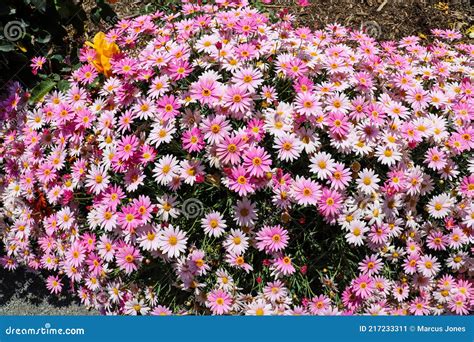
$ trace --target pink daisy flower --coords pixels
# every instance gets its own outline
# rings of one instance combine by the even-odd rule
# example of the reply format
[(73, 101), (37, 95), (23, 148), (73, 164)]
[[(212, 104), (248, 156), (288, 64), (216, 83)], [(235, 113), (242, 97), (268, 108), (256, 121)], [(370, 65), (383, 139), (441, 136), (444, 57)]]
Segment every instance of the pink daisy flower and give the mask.
[(420, 258), (421, 257), (417, 254), (412, 254), (408, 256), (403, 265), (403, 267), (404, 271), (408, 274), (413, 274), (417, 271), (417, 267), (418, 261)]
[(409, 307), (409, 311), (415, 315), (428, 315), (430, 311), (430, 309), (429, 304), (427, 300), (420, 297), (417, 297), (411, 301)]
[(446, 250), (447, 246), (447, 238), (441, 231), (437, 231), (433, 230), (429, 234), (426, 241), (428, 247), (434, 250)]
[(349, 121), (348, 120), (346, 115), (340, 112), (336, 112), (334, 113), (330, 113), (327, 120), (328, 122), (329, 129), (332, 134), (340, 136), (344, 136), (348, 134), (350, 129)]
[(448, 306), (451, 311), (459, 315), (468, 315), (472, 306), (472, 305), (469, 301), (468, 297), (462, 294), (458, 293), (459, 294), (454, 295), (448, 303)]
[(429, 255), (425, 255), (421, 257), (420, 258), (417, 263), (417, 270), (426, 277), (434, 277), (440, 270), (440, 263), (438, 262), (436, 257)]
[(214, 77), (210, 76), (202, 76), (199, 80), (191, 85), (191, 94), (193, 98), (198, 101), (202, 104), (212, 106), (220, 101), (220, 98), (222, 94), (222, 86)]
[(322, 111), (321, 103), (319, 101), (316, 95), (310, 92), (306, 92), (298, 94), (295, 100), (295, 107), (301, 115), (311, 116), (315, 116), (319, 115)]
[(204, 138), (207, 142), (211, 144), (218, 143), (223, 140), (224, 137), (228, 136), (232, 128), (229, 122), (224, 115), (218, 115), (214, 116), (207, 117), (201, 122), (200, 126), (201, 130), (204, 134)]
[(446, 165), (447, 163), (446, 156), (445, 152), (441, 150), (436, 147), (434, 147), (429, 149), (426, 153), (426, 157), (425, 162), (430, 168), (435, 170), (439, 170), (443, 169)]
[(228, 108), (231, 112), (238, 113), (244, 113), (250, 110), (253, 104), (253, 101), (249, 93), (246, 88), (237, 86), (231, 86), (226, 89), (225, 94), (223, 98), (223, 105)]
[(247, 273), (251, 272), (254, 268), (249, 264), (248, 264), (243, 256), (244, 255), (236, 254), (231, 252), (226, 255), (226, 262), (230, 265), (237, 268), (244, 270)]
[(317, 183), (307, 178), (301, 176), (297, 176), (293, 183), (291, 185), (291, 193), (297, 203), (304, 206), (309, 205), (317, 205), (319, 199), (321, 195), (321, 186)]
[(41, 71), (43, 67), (46, 62), (46, 58), (43, 56), (39, 56), (31, 59), (30, 67), (32, 68), (32, 72), (35, 76), (37, 74), (40, 69)]
[(324, 295), (319, 295), (321, 296), (313, 297), (309, 304), (309, 309), (312, 314), (317, 315), (321, 314), (326, 310), (328, 309), (331, 303), (330, 299)]
[(363, 274), (367, 274), (369, 276), (377, 275), (382, 268), (383, 264), (381, 259), (377, 258), (376, 254), (371, 256), (367, 256), (363, 261), (359, 263), (359, 269)]
[(371, 277), (365, 274), (363, 274), (358, 277), (352, 281), (352, 286), (354, 290), (356, 295), (357, 295), (363, 299), (365, 299), (371, 296), (374, 290), (374, 283)]
[(51, 293), (58, 294), (61, 292), (63, 286), (58, 276), (51, 276), (53, 275), (49, 276), (48, 277), (46, 281), (46, 285), (48, 289)]
[(169, 89), (169, 81), (168, 76), (164, 75), (163, 76), (159, 76), (153, 79), (148, 92), (148, 96), (151, 98), (155, 99), (159, 97), (164, 95)]
[(293, 266), (291, 258), (288, 256), (283, 256), (273, 260), (273, 265), (272, 265), (275, 271), (275, 272), (280, 273), (286, 276), (292, 274), (296, 271), (294, 266)]
[(211, 310), (213, 314), (218, 315), (222, 315), (230, 312), (232, 303), (232, 297), (226, 292), (222, 290), (218, 289), (212, 291), (208, 294), (206, 304)]
[(257, 248), (262, 251), (264, 250), (271, 253), (283, 250), (288, 244), (289, 239), (287, 230), (283, 229), (279, 224), (275, 226), (265, 226), (258, 232), (256, 237), (257, 241)]
[(172, 311), (168, 308), (165, 306), (159, 305), (153, 309), (150, 313), (153, 316), (167, 316), (172, 315)]
[(263, 83), (263, 78), (262, 80), (263, 75), (260, 70), (251, 68), (246, 68), (244, 67), (237, 70), (234, 74), (232, 80), (235, 84), (235, 85), (239, 87), (247, 90), (253, 92)]
[(334, 169), (331, 173), (328, 178), (329, 180), (329, 184), (330, 188), (341, 191), (342, 190), (346, 189), (351, 179), (351, 173), (350, 169), (346, 168), (344, 164), (342, 163), (337, 162), (333, 165)]
[(228, 136), (224, 138), (224, 140), (217, 145), (216, 154), (219, 159), (225, 164), (230, 164), (234, 165), (240, 162), (241, 158), (240, 159), (245, 143), (239, 135), (233, 136)]
[(77, 268), (78, 267), (82, 264), (86, 257), (85, 250), (83, 246), (79, 243), (76, 240), (67, 251), (66, 254), (66, 260), (73, 266)]

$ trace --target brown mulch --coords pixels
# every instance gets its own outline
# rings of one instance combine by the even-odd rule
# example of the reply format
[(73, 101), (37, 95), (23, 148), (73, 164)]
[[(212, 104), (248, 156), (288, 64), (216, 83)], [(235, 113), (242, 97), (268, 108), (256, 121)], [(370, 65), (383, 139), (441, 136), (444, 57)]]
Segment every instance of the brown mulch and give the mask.
[(465, 36), (465, 40), (469, 40), (469, 33), (474, 31), (474, 0), (455, 0), (442, 2), (429, 0), (310, 0), (311, 6), (303, 8), (294, 5), (295, 1), (291, 0), (274, 0), (270, 6), (276, 9), (289, 8), (290, 13), (297, 15), (301, 25), (319, 28), (332, 23), (338, 23), (348, 27), (363, 28), (375, 38), (383, 40), (394, 40), (413, 35), (429, 36), (431, 29), (436, 28), (460, 30)]

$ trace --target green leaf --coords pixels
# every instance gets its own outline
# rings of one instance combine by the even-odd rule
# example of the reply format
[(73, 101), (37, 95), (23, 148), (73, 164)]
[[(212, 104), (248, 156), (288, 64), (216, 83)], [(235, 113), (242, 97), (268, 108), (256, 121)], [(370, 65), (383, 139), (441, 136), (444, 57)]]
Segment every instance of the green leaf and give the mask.
[(36, 35), (35, 38), (38, 43), (44, 44), (50, 42), (51, 38), (51, 34), (48, 32), (44, 30), (42, 30), (39, 35)]
[(53, 55), (50, 57), (48, 57), (52, 60), (55, 60), (60, 61), (60, 62), (64, 60), (64, 56), (63, 56), (59, 54), (55, 54)]
[(65, 80), (60, 80), (57, 84), (58, 89), (63, 92), (66, 92), (71, 86), (69, 82)]
[(40, 100), (49, 92), (56, 86), (56, 82), (50, 79), (48, 79), (43, 81), (36, 86), (32, 89), (31, 94), (30, 102), (32, 103), (37, 102)]
[(6, 52), (13, 51), (15, 48), (15, 46), (11, 44), (6, 44), (8, 45), (0, 45), (0, 51), (2, 52)]

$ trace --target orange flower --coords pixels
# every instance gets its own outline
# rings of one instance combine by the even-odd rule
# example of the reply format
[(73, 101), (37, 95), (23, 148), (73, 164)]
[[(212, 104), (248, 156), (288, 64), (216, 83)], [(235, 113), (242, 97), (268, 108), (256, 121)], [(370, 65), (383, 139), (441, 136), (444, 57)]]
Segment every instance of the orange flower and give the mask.
[(120, 52), (119, 48), (114, 42), (110, 43), (106, 38), (104, 32), (98, 32), (95, 36), (92, 43), (90, 41), (85, 44), (95, 49), (96, 53), (96, 58), (92, 62), (98, 71), (102, 73), (107, 77), (111, 76), (111, 71), (110, 58), (115, 54)]

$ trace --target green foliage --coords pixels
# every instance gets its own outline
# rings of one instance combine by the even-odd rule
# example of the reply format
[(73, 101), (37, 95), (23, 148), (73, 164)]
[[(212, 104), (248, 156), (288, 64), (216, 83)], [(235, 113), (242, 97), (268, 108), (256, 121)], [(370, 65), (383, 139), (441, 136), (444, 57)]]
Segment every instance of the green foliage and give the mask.
[[(10, 80), (20, 81), (24, 86), (34, 89), (33, 98), (39, 98), (53, 86), (67, 87), (66, 83), (59, 81), (59, 76), (70, 72), (78, 62), (78, 52), (84, 41), (86, 29), (90, 27), (90, 23), (97, 25), (104, 23), (109, 26), (116, 21), (117, 17), (112, 8), (103, 0), (97, 0), (91, 10), (86, 12), (81, 0), (1, 0), (0, 5), (0, 89)], [(32, 74), (29, 64), (31, 59), (37, 56), (45, 56), (48, 60), (43, 69), (44, 74), (36, 76)], [(49, 75), (46, 80), (44, 75)]]

